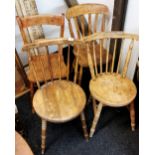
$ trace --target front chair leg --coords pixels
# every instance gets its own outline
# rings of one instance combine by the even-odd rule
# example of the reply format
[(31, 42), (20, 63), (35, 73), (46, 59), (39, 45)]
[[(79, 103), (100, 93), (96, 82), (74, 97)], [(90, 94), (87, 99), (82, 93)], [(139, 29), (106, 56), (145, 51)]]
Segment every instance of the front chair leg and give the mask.
[(86, 121), (84, 111), (80, 114), (80, 116), (82, 124), (82, 126), (84, 134), (85, 139), (88, 140), (88, 134)]
[(96, 127), (97, 124), (100, 116), (103, 105), (101, 102), (98, 104), (98, 106), (95, 114), (91, 128), (89, 137), (92, 137), (95, 131)]
[(83, 68), (84, 67), (80, 66), (79, 74), (78, 81), (79, 79), (78, 84), (81, 85), (83, 73)]
[(46, 135), (47, 122), (46, 121), (42, 119), (41, 130), (41, 154), (43, 155), (45, 151), (45, 147)]
[(130, 103), (130, 114), (131, 124), (131, 128), (133, 132), (135, 129), (135, 114), (134, 101)]

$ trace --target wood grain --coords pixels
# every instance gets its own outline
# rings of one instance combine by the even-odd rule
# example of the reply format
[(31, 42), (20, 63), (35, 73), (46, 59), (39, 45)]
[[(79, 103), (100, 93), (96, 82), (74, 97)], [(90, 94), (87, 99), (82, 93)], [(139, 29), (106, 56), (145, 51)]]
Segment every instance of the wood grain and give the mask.
[(133, 101), (136, 95), (137, 91), (135, 84), (130, 80), (126, 78), (121, 78), (123, 77), (119, 74), (103, 73), (95, 79), (90, 81), (90, 85), (89, 86), (91, 93), (92, 94), (94, 98), (108, 106), (117, 107), (125, 106), (131, 102), (132, 101)]
[(35, 93), (33, 101), (33, 105), (36, 112), (40, 117), (48, 121), (57, 123), (64, 122), (71, 120), (79, 115), (83, 110), (85, 106), (86, 102), (86, 97), (82, 89), (78, 85), (73, 83), (69, 81), (61, 80), (56, 80), (54, 81), (47, 84), (49, 85), (45, 85)]

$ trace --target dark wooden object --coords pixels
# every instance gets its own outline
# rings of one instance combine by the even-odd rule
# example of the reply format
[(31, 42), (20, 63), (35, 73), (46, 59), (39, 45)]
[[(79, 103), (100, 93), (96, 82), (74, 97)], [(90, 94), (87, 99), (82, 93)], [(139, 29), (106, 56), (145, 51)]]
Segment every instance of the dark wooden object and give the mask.
[(15, 48), (15, 60), (16, 74), (17, 78), (16, 76), (15, 87), (16, 85), (15, 92), (15, 97), (17, 98), (26, 93), (29, 92), (29, 82), (27, 78), (27, 75), (26, 74), (22, 63), (16, 50)]

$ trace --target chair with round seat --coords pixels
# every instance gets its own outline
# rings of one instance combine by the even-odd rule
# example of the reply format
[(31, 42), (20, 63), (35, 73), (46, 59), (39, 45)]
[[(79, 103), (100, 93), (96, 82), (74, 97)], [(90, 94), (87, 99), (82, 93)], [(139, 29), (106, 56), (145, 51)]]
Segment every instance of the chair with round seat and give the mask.
[[(87, 47), (87, 54), (90, 71), (91, 75), (91, 79), (89, 85), (89, 89), (91, 94), (99, 103), (96, 109), (95, 115), (92, 124), (89, 137), (92, 137), (95, 131), (100, 115), (101, 111), (104, 106), (118, 107), (127, 106), (130, 112), (131, 126), (132, 130), (135, 130), (135, 117), (134, 100), (136, 96), (137, 92), (136, 86), (135, 85), (132, 80), (131, 80), (127, 77), (127, 73), (131, 55), (138, 39), (138, 36), (134, 34), (129, 34), (122, 32), (105, 32), (100, 33), (96, 33), (92, 35), (82, 38), (82, 44), (85, 43)], [(100, 44), (100, 48), (106, 48), (106, 64), (105, 68), (101, 65), (99, 69), (97, 67), (95, 51), (94, 49), (94, 51), (93, 57), (90, 53), (91, 46), (94, 46), (94, 42), (96, 42), (97, 40)], [(109, 65), (108, 60), (109, 55), (110, 51), (112, 54), (112, 58), (111, 65)], [(119, 46), (121, 42), (121, 44), (122, 44), (119, 52), (118, 48), (118, 44)], [(100, 65), (101, 63), (102, 64), (102, 56), (100, 58)], [(102, 55), (102, 50), (100, 50), (101, 54)]]
[[(22, 17), (17, 16), (16, 19), (19, 26), (24, 45), (28, 43), (34, 42), (37, 41), (35, 37), (30, 40), (29, 38), (26, 30), (29, 30), (29, 28), (34, 28), (32, 27), (40, 25), (43, 26), (50, 26), (51, 30), (53, 30), (59, 28), (58, 30), (60, 34), (60, 35), (56, 37), (63, 37), (64, 35), (64, 15), (36, 15), (32, 16), (28, 16)], [(36, 71), (38, 74), (38, 81), (40, 82), (44, 81), (44, 77), (43, 77), (41, 72), (39, 69), (41, 64), (39, 63), (40, 59), (46, 59), (46, 55), (44, 54), (42, 54), (39, 58), (37, 55), (38, 52), (44, 53), (48, 52), (50, 56), (50, 58), (49, 62), (46, 62), (45, 65), (46, 66), (45, 69), (48, 65), (48, 63), (51, 63), (53, 67), (53, 78), (57, 79), (59, 77), (57, 71), (57, 65), (56, 65), (58, 60), (57, 57), (58, 57), (57, 52), (58, 51), (50, 51), (51, 49), (47, 47), (38, 47), (40, 48), (31, 49), (31, 50), (36, 57), (33, 57), (35, 63), (37, 68), (36, 67)], [(30, 81), (30, 87), (31, 99), (33, 98), (34, 92), (34, 85), (36, 82), (36, 80), (33, 74), (32, 67), (30, 63), (29, 62), (29, 54), (28, 56), (28, 61), (29, 67), (27, 71), (28, 80)], [(67, 76), (66, 72), (67, 68), (64, 62), (63, 52), (62, 54), (61, 52), (61, 59), (60, 59), (63, 69), (63, 71), (61, 75), (62, 77), (66, 77)], [(47, 75), (47, 79), (50, 79), (50, 77), (48, 73)], [(44, 40), (44, 36), (40, 36), (39, 40), (40, 39), (43, 38)], [(50, 54), (51, 52), (55, 52), (55, 54)]]
[[(67, 39), (63, 38), (59, 38), (57, 39), (42, 39), (34, 42), (30, 44), (26, 44), (23, 48), (23, 50), (27, 50), (30, 56), (30, 65), (32, 66), (33, 76), (36, 78), (38, 89), (35, 93), (33, 99), (33, 106), (36, 113), (41, 117), (42, 121), (42, 136), (41, 134), (42, 140), (41, 146), (42, 150), (42, 154), (44, 154), (45, 148), (46, 129), (47, 125), (47, 121), (55, 123), (63, 123), (71, 120), (79, 116), (80, 116), (82, 124), (84, 135), (85, 138), (88, 139), (88, 136), (86, 122), (84, 112), (84, 110), (86, 102), (86, 97), (84, 92), (82, 88), (77, 84), (76, 83), (76, 75), (77, 77), (76, 73), (74, 77), (74, 81), (69, 81), (70, 55), (70, 43)], [(57, 62), (57, 66), (52, 66), (52, 64), (48, 63), (50, 58), (49, 59), (49, 54), (44, 55), (44, 59), (40, 59), (39, 69), (36, 63), (34, 63), (36, 59), (36, 57), (39, 58), (42, 56), (40, 52), (38, 55), (34, 57), (31, 53), (29, 49), (34, 48), (45, 46), (57, 46), (58, 52)], [(64, 46), (68, 46), (66, 65), (67, 67), (66, 71), (67, 77), (66, 79), (62, 78), (63, 68), (61, 62), (61, 55)], [(53, 71), (53, 67), (57, 67), (57, 73), (59, 77), (58, 79), (54, 79), (53, 76), (54, 72)], [(44, 84), (40, 85), (38, 78), (38, 73), (41, 74), (44, 79)], [(41, 70), (39, 71), (41, 72), (37, 72), (37, 69)], [(48, 76), (50, 76), (50, 80), (49, 81)]]
[[(66, 15), (67, 21), (68, 19), (70, 33), (71, 37), (75, 39), (79, 39), (85, 36), (98, 32), (104, 32), (106, 29), (106, 25), (108, 22), (109, 14), (109, 10), (107, 6), (103, 4), (91, 4), (87, 3), (89, 4), (80, 4), (72, 7), (67, 10)], [(78, 58), (78, 67), (79, 65), (77, 72), (78, 70), (78, 78), (79, 84), (81, 84), (83, 73), (83, 69), (88, 67), (88, 63), (87, 56), (86, 48), (85, 44), (81, 44), (80, 46), (74, 46), (74, 51), (75, 59), (74, 63)], [(94, 47), (96, 51), (96, 62), (98, 66), (100, 63), (99, 59), (100, 57), (100, 47), (98, 43), (96, 41)], [(106, 51), (105, 49), (101, 49), (103, 50), (102, 60), (102, 65), (105, 65), (106, 61), (105, 56)], [(93, 108), (97, 107), (96, 106), (95, 100), (93, 98)], [(89, 53), (93, 55), (93, 48), (90, 48), (91, 52)], [(109, 54), (109, 63), (111, 60), (111, 54)], [(88, 25), (87, 23), (88, 21)]]

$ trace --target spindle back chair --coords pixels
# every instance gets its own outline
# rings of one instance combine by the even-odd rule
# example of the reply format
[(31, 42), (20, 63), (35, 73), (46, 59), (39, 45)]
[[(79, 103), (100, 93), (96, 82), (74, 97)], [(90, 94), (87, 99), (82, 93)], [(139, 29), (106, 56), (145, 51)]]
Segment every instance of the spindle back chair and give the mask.
[[(72, 38), (76, 39), (80, 39), (82, 37), (92, 34), (96, 32), (104, 32), (106, 23), (108, 20), (109, 14), (109, 10), (107, 6), (103, 4), (79, 4), (81, 5), (77, 5), (68, 9), (66, 13), (66, 17), (68, 20), (70, 33)], [(80, 51), (77, 56), (77, 50), (76, 46), (74, 49), (74, 53), (77, 58), (78, 55), (79, 59), (80, 70), (79, 77), (79, 83), (81, 82), (83, 70), (83, 67), (88, 67), (88, 62), (86, 58), (87, 56), (85, 50), (86, 52), (86, 49), (84, 45), (81, 45), (79, 51)], [(99, 57), (99, 47), (97, 43), (96, 45), (97, 53), (97, 57)], [(87, 23), (88, 21), (88, 25)], [(105, 54), (105, 51), (104, 52)], [(103, 59), (104, 61), (104, 58)], [(104, 62), (103, 63), (104, 65)]]
[[(100, 32), (104, 32), (105, 30), (106, 19), (109, 17), (109, 10), (107, 6), (103, 4), (80, 4), (75, 6), (74, 6), (68, 9), (66, 13), (66, 18), (68, 19), (70, 32), (71, 36), (71, 37), (80, 39), (81, 37), (95, 33), (98, 31)], [(75, 25), (76, 31), (73, 30), (73, 26)], [(88, 27), (86, 24), (87, 20), (88, 22)], [(95, 19), (93, 18), (95, 15)], [(100, 22), (101, 20), (101, 24)]]
[[(27, 50), (28, 51), (30, 60), (29, 61), (32, 67), (33, 73), (37, 83), (38, 89), (34, 95), (33, 99), (33, 103), (34, 109), (39, 116), (41, 117), (42, 121), (42, 144), (41, 146), (42, 150), (42, 154), (44, 153), (45, 149), (45, 145), (46, 131), (47, 121), (57, 123), (61, 123), (69, 121), (73, 119), (78, 116), (81, 116), (82, 126), (85, 138), (88, 139), (88, 135), (87, 130), (85, 116), (83, 111), (86, 103), (86, 97), (84, 92), (80, 86), (76, 84), (76, 79), (77, 74), (74, 75), (74, 79), (73, 83), (69, 78), (70, 58), (70, 41), (64, 38), (59, 38), (57, 39), (39, 39), (30, 44), (26, 44), (23, 48), (23, 50)], [(40, 61), (39, 69), (44, 78), (44, 85), (40, 85), (38, 78), (38, 73), (36, 69), (38, 64), (35, 63), (36, 55), (34, 58), (34, 56), (30, 49), (35, 48), (47, 46), (57, 46), (58, 52), (58, 59), (57, 64), (55, 64), (55, 66), (52, 66), (52, 64), (48, 63), (50, 61), (49, 54), (50, 53), (46, 53), (44, 59), (40, 59), (41, 56), (42, 58), (42, 53), (38, 53), (37, 57)], [(62, 73), (64, 68), (63, 67), (61, 63), (61, 55), (64, 46), (68, 46), (67, 55), (67, 59), (66, 63), (67, 69), (65, 72), (67, 73), (67, 79), (62, 79)], [(57, 70), (59, 77), (58, 79), (53, 79), (53, 75), (52, 71), (53, 67), (57, 68)], [(50, 81), (47, 77), (46, 74), (50, 75)]]
[[(70, 34), (72, 38), (77, 39), (79, 39), (85, 36), (98, 32), (103, 32), (107, 29), (107, 25), (109, 20), (109, 16), (110, 16), (109, 10), (107, 6), (103, 4), (79, 4), (68, 9), (66, 13), (66, 17), (68, 21), (69, 25)], [(78, 57), (78, 66), (77, 70), (78, 74), (78, 83), (81, 84), (83, 75), (83, 69), (88, 67), (88, 63), (87, 56), (86, 48), (85, 44), (81, 45), (82, 46), (78, 46), (74, 45), (74, 51), (75, 58), (73, 62), (74, 62), (75, 62)], [(99, 49), (99, 45), (97, 42), (95, 44), (97, 61), (96, 61), (98, 66), (99, 64), (99, 56), (100, 58)], [(105, 56), (106, 52), (104, 48), (103, 50), (103, 62), (102, 60), (103, 66), (105, 63)], [(95, 107), (96, 102), (93, 97), (93, 107)], [(109, 61), (111, 61), (111, 54), (109, 54)], [(73, 66), (75, 66), (74, 63), (73, 64)]]
[[(138, 40), (138, 35), (125, 33), (123, 32), (103, 32), (101, 33), (96, 33), (87, 37), (82, 38), (82, 44), (84, 41), (87, 47), (87, 52), (88, 60), (91, 76), (91, 80), (89, 84), (89, 87), (91, 94), (99, 103), (96, 109), (95, 114), (90, 133), (90, 137), (92, 137), (94, 133), (100, 114), (103, 106), (122, 107), (120, 106), (130, 106), (130, 108), (131, 126), (133, 131), (135, 128), (135, 119), (134, 102), (133, 102), (136, 96), (137, 90), (135, 84), (130, 80), (126, 76), (133, 48)], [(97, 68), (96, 55), (95, 42), (98, 42), (100, 47), (100, 65), (99, 69)], [(106, 50), (106, 63), (105, 68), (103, 68), (102, 63), (102, 53), (104, 47)], [(109, 64), (108, 59), (110, 51), (112, 54), (112, 59), (111, 64)], [(122, 42), (122, 45), (119, 52), (117, 46), (120, 41)], [(114, 45), (113, 48), (110, 48), (110, 44), (114, 41)], [(118, 61), (116, 58), (117, 51), (119, 54)], [(92, 52), (90, 48), (93, 48), (93, 53), (89, 53)], [(122, 56), (125, 52), (126, 57)], [(122, 65), (121, 63), (124, 59), (124, 63)]]
[[(30, 28), (31, 27), (33, 28), (34, 26), (43, 25), (41, 26), (48, 25), (52, 28), (55, 26), (59, 28), (60, 34), (60, 35), (56, 37), (63, 37), (64, 35), (64, 15), (60, 16), (56, 15), (35, 15), (33, 16), (29, 16), (21, 17), (17, 16), (16, 19), (19, 26), (24, 45), (28, 43), (34, 42), (36, 40), (29, 40), (29, 38), (25, 30)], [(42, 54), (47, 52), (52, 56), (50, 58), (50, 59), (48, 63), (52, 63), (53, 66), (58, 61), (57, 57), (58, 58), (57, 52), (56, 51), (54, 55), (52, 55), (49, 53), (51, 53), (48, 49), (48, 47), (41, 47), (37, 48), (31, 49), (31, 53), (32, 51), (34, 56), (35, 55), (37, 56), (40, 51)], [(36, 83), (36, 80), (32, 72), (32, 67), (30, 63), (29, 65), (29, 69), (27, 72), (28, 78), (30, 82), (31, 94), (31, 98), (33, 98), (34, 90), (33, 85), (34, 87), (34, 83)], [(44, 80), (44, 78), (40, 72), (39, 67), (40, 63), (40, 59), (45, 59), (43, 55), (40, 58), (36, 57), (33, 58), (36, 64), (38, 64), (37, 67), (36, 72), (39, 72), (38, 79), (40, 82)], [(64, 62), (63, 56), (61, 53), (62, 57), (61, 55), (62, 66), (64, 67), (64, 70), (62, 74), (61, 75), (62, 77), (66, 77), (67, 76), (66, 71), (65, 73), (67, 67), (66, 66)], [(53, 78), (58, 78), (59, 76), (57, 72), (57, 68), (55, 67), (53, 67)], [(47, 80), (51, 78), (48, 73), (46, 78)], [(39, 40), (40, 39), (45, 37), (44, 36), (40, 36)], [(28, 61), (29, 59), (29, 54), (28, 56)], [(45, 65), (47, 65), (46, 63)]]

